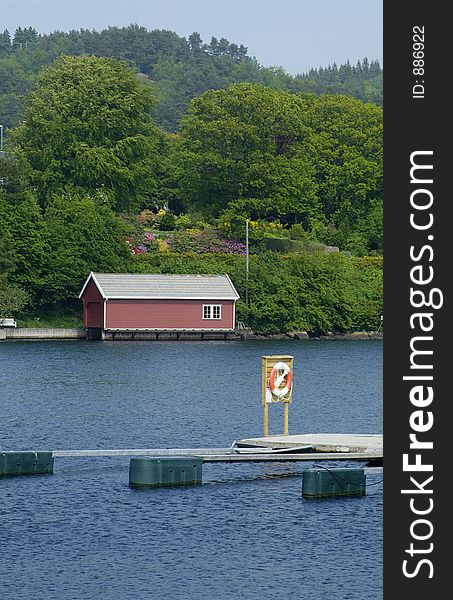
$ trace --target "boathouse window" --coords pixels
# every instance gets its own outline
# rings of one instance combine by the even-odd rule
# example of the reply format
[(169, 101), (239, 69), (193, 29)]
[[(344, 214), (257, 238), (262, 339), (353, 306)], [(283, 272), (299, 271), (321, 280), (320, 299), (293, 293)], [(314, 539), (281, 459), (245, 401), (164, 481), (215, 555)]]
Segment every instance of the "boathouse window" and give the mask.
[(203, 305), (203, 319), (221, 319), (221, 305)]

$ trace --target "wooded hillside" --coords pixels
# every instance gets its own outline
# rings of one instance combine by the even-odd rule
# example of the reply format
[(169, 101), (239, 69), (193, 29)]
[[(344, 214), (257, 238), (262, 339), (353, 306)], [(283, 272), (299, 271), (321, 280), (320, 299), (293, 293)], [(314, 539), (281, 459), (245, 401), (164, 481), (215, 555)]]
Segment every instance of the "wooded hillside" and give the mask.
[[(263, 334), (305, 329), (311, 333), (377, 328), (382, 308), (382, 108), (346, 94), (317, 94), (289, 88), (307, 81), (327, 84), (348, 71), (351, 80), (366, 81), (356, 73), (376, 70), (376, 64), (318, 70), (307, 77), (291, 77), (278, 70), (264, 69), (247, 56), (246, 48), (219, 39), (205, 45), (195, 33), (187, 41), (170, 32), (150, 32), (135, 26), (101, 32), (75, 32), (40, 36), (31, 28), (17, 31), (12, 41), (6, 33), (0, 38), (2, 83), (14, 107), (20, 98), (22, 108), (11, 119), (6, 138), (5, 157), (0, 158), (0, 316), (19, 316), (25, 324), (50, 316), (55, 326), (55, 314), (68, 315), (73, 308), (76, 321), (80, 322), (79, 290), (89, 272), (229, 273), (242, 298), (238, 303), (238, 317)], [(156, 75), (163, 64), (181, 67), (181, 82), (170, 91)], [(242, 70), (267, 77), (269, 81), (229, 83), (229, 76)], [(250, 274), (245, 278), (245, 222), (249, 222)], [(221, 84), (207, 78), (206, 73), (223, 73)], [(179, 107), (165, 124), (162, 119), (170, 114), (164, 106)], [(109, 57), (115, 51), (124, 61)]]
[(22, 117), (24, 93), (33, 87), (37, 74), (42, 67), (50, 64), (61, 54), (78, 56), (84, 54), (125, 60), (145, 77), (152, 81), (159, 101), (153, 112), (154, 121), (166, 131), (177, 132), (180, 117), (186, 112), (191, 99), (210, 89), (226, 89), (229, 84), (245, 82), (262, 84), (275, 89), (302, 92), (344, 94), (382, 106), (382, 69), (377, 61), (370, 61), (366, 58), (354, 65), (348, 63), (312, 69), (308, 72), (293, 77), (280, 68), (263, 68), (255, 58), (248, 56), (247, 46), (212, 37), (208, 43), (203, 41), (198, 33), (194, 32), (186, 39), (171, 31), (157, 30), (150, 31), (137, 25), (122, 28), (112, 27), (99, 32), (86, 30), (40, 34), (32, 27), (19, 28), (11, 35), (7, 30), (0, 34), (0, 122), (6, 128), (15, 127)]

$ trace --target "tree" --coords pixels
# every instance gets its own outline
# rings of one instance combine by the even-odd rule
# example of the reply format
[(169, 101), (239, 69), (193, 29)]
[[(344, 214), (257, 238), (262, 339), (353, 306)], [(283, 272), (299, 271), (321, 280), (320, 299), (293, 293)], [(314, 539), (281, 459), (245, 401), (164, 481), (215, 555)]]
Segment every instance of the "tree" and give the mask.
[(308, 140), (309, 130), (299, 118), (293, 96), (286, 92), (280, 92), (258, 85), (236, 84), (225, 90), (209, 91), (192, 101), (188, 114), (181, 120), (181, 137), (182, 143), (181, 160), (185, 167), (182, 182), (189, 206), (203, 210), (211, 218), (219, 215), (225, 209), (257, 219), (271, 219), (279, 218), (284, 222), (292, 223), (298, 220), (309, 226), (312, 219), (318, 217), (319, 207), (313, 183), (312, 171), (305, 150)]
[(25, 93), (29, 89), (30, 81), (21, 65), (10, 57), (0, 57), (0, 92), (3, 94), (9, 94), (13, 93), (19, 96)]
[(10, 284), (4, 281), (3, 282), (0, 276), (0, 318), (10, 318), (15, 316), (29, 303), (29, 297), (26, 291), (18, 286)]
[(7, 278), (9, 274), (15, 270), (16, 266), (16, 260), (14, 250), (11, 245), (10, 241), (9, 232), (5, 232), (4, 229), (0, 235), (0, 283), (5, 283)]
[(382, 237), (376, 229), (376, 224), (382, 232), (382, 223), (377, 220), (382, 214), (383, 180), (382, 165), (383, 145), (382, 132), (383, 126), (382, 109), (374, 105), (346, 96), (299, 94), (297, 98), (303, 119), (309, 124), (313, 133), (311, 150), (313, 163), (315, 167), (318, 192), (327, 222), (331, 224), (341, 233), (335, 244), (345, 249), (355, 250), (348, 247), (350, 235), (356, 235), (359, 229), (364, 232), (370, 228), (365, 224), (371, 217), (374, 221), (374, 232), (368, 231), (363, 238), (365, 248), (368, 243), (367, 239), (374, 238), (372, 249), (382, 250)]
[[(208, 91), (192, 101), (188, 112), (181, 122), (180, 161), (182, 165), (181, 188), (185, 194), (187, 205), (196, 210), (203, 210), (208, 218), (218, 218), (226, 229), (237, 235), (245, 219), (279, 221), (288, 227), (297, 222), (322, 241), (360, 255), (371, 251), (382, 251), (382, 225), (380, 221), (382, 198), (382, 109), (349, 97), (332, 95), (294, 94), (257, 85), (239, 84), (224, 90)], [(326, 76), (337, 73), (338, 67), (333, 65)]]
[(155, 101), (150, 87), (137, 77), (132, 69), (111, 59), (83, 55), (76, 57), (61, 57), (50, 67), (43, 69), (39, 75), (36, 90), (30, 93), (25, 111), (25, 120), (16, 131), (13, 139), (15, 155), (24, 157), (30, 166), (32, 184), (36, 186), (41, 204), (45, 205), (50, 194), (63, 190), (68, 185), (90, 192), (101, 191), (108, 196), (116, 210), (125, 210), (138, 207), (151, 192), (154, 184), (153, 169), (156, 161), (155, 148), (158, 132), (151, 122), (149, 115)]
[(158, 146), (159, 154), (159, 162), (156, 169), (156, 182), (155, 193), (150, 197), (149, 201), (148, 208), (169, 210), (174, 213), (178, 214), (184, 211), (185, 208), (179, 183), (181, 175), (181, 165), (179, 159), (179, 152), (180, 140), (178, 135), (164, 133), (161, 138)]
[(19, 124), (21, 112), (23, 108), (23, 98), (15, 94), (8, 94), (0, 94), (0, 123), (4, 125), (5, 131), (11, 129)]
[[(232, 82), (260, 83), (276, 89), (298, 92), (345, 94), (382, 106), (382, 69), (377, 61), (371, 61), (367, 67), (366, 58), (355, 67), (347, 63), (334, 68), (312, 69), (307, 73), (293, 77), (280, 68), (264, 68), (253, 58), (247, 56), (247, 47), (213, 38), (209, 44), (203, 44), (199, 35), (192, 38), (194, 52), (188, 40), (171, 31), (159, 30), (150, 31), (137, 25), (130, 25), (126, 27), (109, 27), (101, 31), (84, 29), (71, 31), (67, 33), (60, 31), (36, 36), (31, 32), (32, 39), (19, 42), (26, 51), (21, 51), (17, 44), (13, 47), (8, 33), (0, 34), (0, 56), (4, 56), (22, 66), (30, 83), (42, 67), (50, 64), (62, 54), (77, 56), (84, 54), (125, 60), (143, 74), (151, 78), (161, 101), (153, 114), (158, 124), (168, 131), (177, 132), (179, 120), (186, 110), (191, 99), (210, 89), (225, 89)], [(18, 123), (22, 117), (22, 104), (19, 103), (9, 123)], [(174, 69), (162, 68), (161, 62), (173, 63)], [(29, 29), (20, 29), (20, 37), (23, 41), (24, 31), (30, 37)]]
[(11, 37), (8, 30), (6, 29), (1, 33), (0, 34), (0, 55), (5, 55), (10, 53), (11, 51)]
[(3, 158), (0, 161), (0, 318), (15, 317), (28, 303), (31, 298), (24, 288), (12, 282), (16, 271), (20, 265), (22, 257), (18, 254), (13, 223), (21, 221), (21, 215), (17, 214), (17, 210), (20, 200), (17, 196), (21, 186), (20, 175), (10, 160)]
[(42, 213), (35, 196), (29, 188), (28, 173), (25, 165), (22, 161), (10, 158), (0, 158), (0, 230), (3, 241), (3, 253), (8, 255), (13, 268), (9, 269), (8, 276), (9, 282), (22, 286), (32, 297), (42, 283), (43, 268), (45, 257), (47, 251)]
[(23, 28), (19, 27), (16, 29), (12, 44), (14, 48), (26, 49), (32, 44), (36, 43), (39, 37), (37, 31), (31, 26), (27, 28)]
[(67, 189), (64, 193), (52, 197), (48, 204), (45, 215), (47, 235), (50, 248), (46, 263), (46, 274), (40, 299), (41, 303), (54, 303), (76, 298), (83, 283), (90, 271), (121, 272), (127, 270), (128, 260), (130, 256), (126, 243), (127, 234), (124, 223), (116, 216), (100, 194), (93, 196), (83, 194), (78, 190)]
[(193, 54), (199, 54), (203, 51), (202, 50), (203, 41), (199, 33), (194, 31), (190, 35), (188, 39), (189, 46)]

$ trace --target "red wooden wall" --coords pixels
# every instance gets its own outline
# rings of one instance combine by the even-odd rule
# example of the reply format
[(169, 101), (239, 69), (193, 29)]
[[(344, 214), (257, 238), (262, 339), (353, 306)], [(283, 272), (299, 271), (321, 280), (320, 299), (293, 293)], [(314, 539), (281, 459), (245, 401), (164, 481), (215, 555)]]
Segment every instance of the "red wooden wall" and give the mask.
[[(106, 329), (234, 329), (234, 301), (171, 300), (112, 300), (106, 302)], [(202, 319), (202, 308), (203, 304), (218, 304), (222, 305), (221, 314), (222, 319)]]
[(90, 280), (85, 289), (83, 295), (83, 301), (84, 309), (83, 313), (84, 319), (84, 326), (87, 328), (103, 328), (104, 325), (103, 320), (103, 307), (104, 301), (98, 289), (93, 280)]

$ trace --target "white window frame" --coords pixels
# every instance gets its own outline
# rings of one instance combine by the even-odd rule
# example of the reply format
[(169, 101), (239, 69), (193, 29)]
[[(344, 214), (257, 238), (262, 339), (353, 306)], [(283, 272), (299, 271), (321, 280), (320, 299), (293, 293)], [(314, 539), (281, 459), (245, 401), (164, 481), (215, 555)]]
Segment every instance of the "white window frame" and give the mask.
[[(221, 320), (222, 318), (222, 305), (220, 304), (203, 304), (202, 307), (202, 319), (205, 320)], [(214, 316), (215, 309), (218, 309), (218, 316)], [(209, 316), (205, 316), (205, 311), (207, 311), (208, 315)]]

